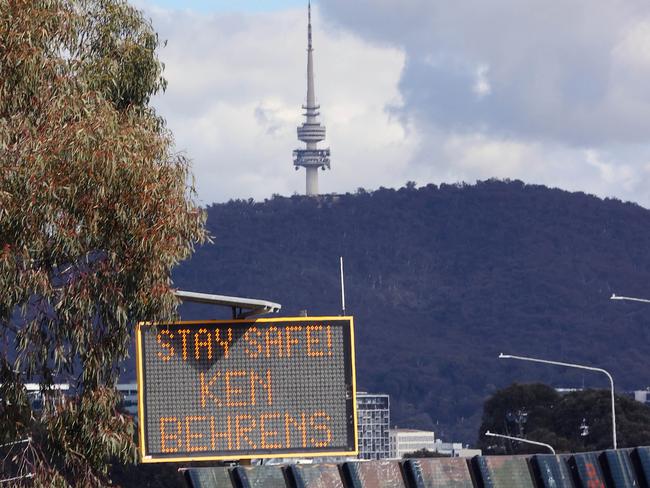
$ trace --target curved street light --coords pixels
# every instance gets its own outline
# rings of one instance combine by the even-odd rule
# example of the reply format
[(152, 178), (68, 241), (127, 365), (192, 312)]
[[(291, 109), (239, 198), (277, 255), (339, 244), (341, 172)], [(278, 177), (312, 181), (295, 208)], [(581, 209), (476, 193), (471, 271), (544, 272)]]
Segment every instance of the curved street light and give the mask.
[(615, 410), (614, 383), (610, 373), (604, 369), (570, 363), (519, 356), (511, 355), (507, 355), (500, 353), (498, 357), (500, 359), (511, 359), (548, 364), (566, 367), (586, 370), (598, 372), (605, 374), (608, 378), (610, 382), (612, 426), (613, 449), (617, 449), (616, 425)]
[(650, 303), (650, 300), (648, 299), (639, 298), (622, 296), (618, 296), (615, 294), (611, 294), (613, 295), (609, 298), (612, 300), (620, 300), (633, 301), (645, 303)]
[(484, 435), (488, 436), (501, 438), (518, 441), (524, 443), (542, 446), (548, 448), (554, 456), (556, 454), (555, 450), (551, 445), (544, 443), (516, 437), (494, 433), (487, 430)]

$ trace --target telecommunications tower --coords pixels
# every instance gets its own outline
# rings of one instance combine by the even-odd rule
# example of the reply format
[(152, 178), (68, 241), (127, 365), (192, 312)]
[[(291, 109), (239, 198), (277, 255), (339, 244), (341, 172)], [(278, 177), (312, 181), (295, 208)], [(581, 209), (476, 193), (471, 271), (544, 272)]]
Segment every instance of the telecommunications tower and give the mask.
[(293, 163), (296, 170), (303, 166), (306, 170), (306, 196), (315, 196), (319, 194), (318, 187), (318, 169), (330, 168), (330, 148), (318, 149), (317, 144), (325, 139), (326, 129), (318, 120), (320, 106), (316, 104), (315, 99), (313, 67), (312, 31), (311, 22), (311, 6), (309, 1), (308, 8), (307, 89), (307, 103), (301, 107), (306, 111), (303, 115), (307, 118), (302, 125), (297, 128), (298, 139), (306, 144), (306, 148), (293, 150)]

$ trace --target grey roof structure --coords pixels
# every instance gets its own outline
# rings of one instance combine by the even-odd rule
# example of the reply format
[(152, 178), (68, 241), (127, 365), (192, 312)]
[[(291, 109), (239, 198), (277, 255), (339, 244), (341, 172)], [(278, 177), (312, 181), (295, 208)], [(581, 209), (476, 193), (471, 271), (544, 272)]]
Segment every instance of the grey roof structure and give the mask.
[(259, 315), (278, 312), (281, 308), (280, 304), (264, 300), (202, 293), (178, 290), (174, 294), (185, 302), (208, 304), (232, 308), (233, 318), (239, 319)]

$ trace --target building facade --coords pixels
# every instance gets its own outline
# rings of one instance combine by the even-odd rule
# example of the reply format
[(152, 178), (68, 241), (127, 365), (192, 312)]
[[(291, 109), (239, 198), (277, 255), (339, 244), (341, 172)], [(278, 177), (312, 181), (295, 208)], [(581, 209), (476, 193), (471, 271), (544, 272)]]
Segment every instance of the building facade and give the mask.
[(137, 383), (121, 383), (117, 385), (117, 389), (121, 396), (121, 407), (123, 411), (133, 416), (136, 422), (138, 417), (138, 394)]
[(368, 460), (385, 459), (390, 457), (390, 439), (389, 435), (390, 417), (390, 403), (388, 394), (372, 394), (364, 392), (358, 392), (356, 397), (357, 401), (359, 458)]
[(70, 385), (67, 383), (60, 383), (51, 385), (49, 391), (45, 392), (41, 389), (41, 385), (37, 383), (26, 383), (25, 386), (26, 392), (32, 408), (37, 411), (43, 410), (46, 402), (52, 405), (63, 405), (66, 401), (66, 396), (70, 391)]
[(468, 447), (468, 446), (458, 442), (444, 442), (438, 438), (435, 444), (436, 446), (434, 450), (437, 454), (453, 457), (470, 457), (483, 455), (481, 449), (472, 449)]
[(390, 429), (389, 433), (390, 443), (390, 458), (399, 459), (403, 458), (405, 454), (425, 449), (430, 452), (434, 452), (436, 448), (435, 436), (434, 432), (411, 429)]
[(634, 390), (630, 395), (635, 401), (643, 403), (647, 405), (650, 405), (650, 389), (647, 389), (643, 390)]

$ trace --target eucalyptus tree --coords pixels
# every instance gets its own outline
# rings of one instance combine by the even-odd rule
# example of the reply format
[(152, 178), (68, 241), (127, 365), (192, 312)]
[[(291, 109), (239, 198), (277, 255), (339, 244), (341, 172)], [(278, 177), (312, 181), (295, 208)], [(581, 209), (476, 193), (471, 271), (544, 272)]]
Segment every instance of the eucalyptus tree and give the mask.
[[(6, 476), (34, 475), (28, 482), (40, 486), (103, 486), (109, 484), (108, 469), (111, 461), (128, 462), (136, 459), (132, 420), (119, 412), (115, 386), (120, 361), (127, 357), (133, 325), (139, 320), (168, 320), (174, 316), (177, 304), (169, 274), (173, 266), (190, 255), (195, 245), (206, 240), (204, 212), (196, 205), (188, 159), (174, 152), (172, 135), (150, 104), (150, 97), (164, 89), (163, 67), (155, 52), (160, 42), (149, 21), (123, 0), (0, 0), (0, 341), (0, 445), (31, 438), (27, 443), (2, 447), (8, 454), (2, 467)], [(29, 382), (39, 383), (44, 399), (42, 409), (33, 410), (24, 385)], [(52, 386), (59, 382), (70, 382), (74, 392), (63, 400)]]

